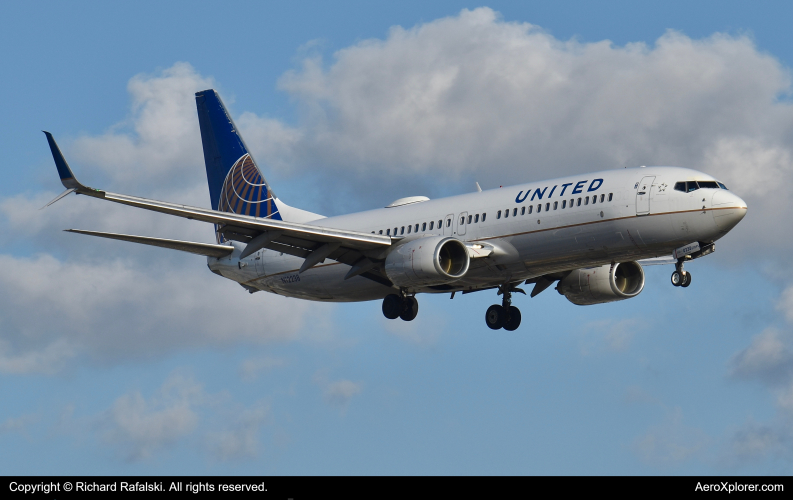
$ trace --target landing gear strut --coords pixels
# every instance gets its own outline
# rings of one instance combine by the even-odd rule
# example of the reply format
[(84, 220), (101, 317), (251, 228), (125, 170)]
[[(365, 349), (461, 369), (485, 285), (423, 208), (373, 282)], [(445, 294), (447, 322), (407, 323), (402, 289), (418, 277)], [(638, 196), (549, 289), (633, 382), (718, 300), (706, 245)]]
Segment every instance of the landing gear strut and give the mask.
[(513, 331), (517, 329), (521, 322), (521, 314), (518, 308), (511, 305), (511, 296), (513, 292), (524, 293), (524, 291), (511, 285), (501, 285), (498, 293), (502, 295), (502, 305), (493, 305), (489, 307), (486, 313), (486, 324), (490, 329), (497, 330), (502, 328), (509, 331)]
[(412, 321), (417, 316), (418, 310), (418, 303), (415, 297), (404, 295), (390, 294), (383, 299), (382, 309), (384, 316), (389, 319), (393, 319), (400, 318), (405, 321)]
[(676, 266), (676, 270), (672, 273), (671, 278), (671, 282), (674, 286), (679, 287), (677, 286), (687, 287), (691, 284), (691, 273), (684, 270), (683, 266), (684, 262), (683, 258), (677, 260)]

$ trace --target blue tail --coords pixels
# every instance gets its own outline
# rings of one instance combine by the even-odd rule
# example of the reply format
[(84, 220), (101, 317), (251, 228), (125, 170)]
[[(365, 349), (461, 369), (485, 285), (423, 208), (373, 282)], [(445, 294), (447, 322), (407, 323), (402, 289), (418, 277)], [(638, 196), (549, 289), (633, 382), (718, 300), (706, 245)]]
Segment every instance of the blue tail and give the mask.
[(195, 93), (208, 182), (213, 210), (282, 220), (275, 197), (256, 164), (224, 105), (216, 92), (212, 89)]

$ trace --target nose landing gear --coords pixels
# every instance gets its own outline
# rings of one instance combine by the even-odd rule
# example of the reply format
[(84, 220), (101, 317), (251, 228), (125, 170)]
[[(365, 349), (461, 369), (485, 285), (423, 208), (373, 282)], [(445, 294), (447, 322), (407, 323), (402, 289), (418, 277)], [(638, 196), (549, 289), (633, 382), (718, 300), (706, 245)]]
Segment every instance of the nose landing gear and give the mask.
[(412, 321), (417, 316), (418, 310), (418, 303), (415, 297), (404, 295), (390, 294), (383, 299), (382, 309), (384, 316), (389, 319), (393, 319), (400, 318), (405, 321)]
[(523, 290), (510, 285), (503, 285), (499, 287), (499, 294), (502, 295), (502, 305), (493, 305), (489, 307), (486, 313), (486, 323), (489, 328), (496, 330), (503, 328), (508, 331), (513, 331), (517, 329), (521, 322), (521, 314), (518, 308), (511, 305), (511, 296), (513, 292), (526, 294)]
[(675, 287), (681, 286), (685, 288), (689, 286), (691, 282), (691, 273), (684, 270), (683, 266), (684, 260), (683, 258), (677, 260), (676, 266), (676, 270), (672, 273), (671, 278), (671, 282)]

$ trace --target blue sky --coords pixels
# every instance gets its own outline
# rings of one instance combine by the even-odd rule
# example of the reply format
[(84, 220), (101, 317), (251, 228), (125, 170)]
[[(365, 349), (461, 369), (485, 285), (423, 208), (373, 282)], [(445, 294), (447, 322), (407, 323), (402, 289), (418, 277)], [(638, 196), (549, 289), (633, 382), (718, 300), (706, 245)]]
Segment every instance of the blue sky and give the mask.
[[(128, 4), (54, 3), (11, 6), (0, 30), (0, 70), (6, 97), (2, 105), (0, 218), (0, 470), (13, 474), (790, 474), (793, 453), (793, 297), (788, 216), (793, 208), (786, 187), (793, 178), (793, 112), (790, 105), (793, 36), (787, 26), (793, 9), (788, 3), (696, 2), (528, 2), (260, 3), (137, 2)], [(524, 322), (518, 332), (488, 331), (483, 316), (496, 294), (420, 296), (420, 315), (412, 324), (384, 320), (379, 302), (328, 305), (254, 294), (208, 272), (203, 258), (61, 233), (69, 227), (212, 241), (210, 227), (74, 197), (38, 212), (60, 189), (41, 128), (53, 132), (81, 181), (112, 191), (209, 206), (192, 92), (212, 87), (220, 90), (270, 183), (288, 204), (329, 215), (382, 206), (403, 195), (439, 196), (531, 180), (641, 164), (675, 164), (715, 174), (749, 203), (749, 214), (711, 255), (690, 265), (694, 283), (687, 290), (670, 286), (668, 266), (647, 267), (647, 285), (639, 297), (614, 304), (575, 307), (551, 289), (533, 299), (518, 296)]]

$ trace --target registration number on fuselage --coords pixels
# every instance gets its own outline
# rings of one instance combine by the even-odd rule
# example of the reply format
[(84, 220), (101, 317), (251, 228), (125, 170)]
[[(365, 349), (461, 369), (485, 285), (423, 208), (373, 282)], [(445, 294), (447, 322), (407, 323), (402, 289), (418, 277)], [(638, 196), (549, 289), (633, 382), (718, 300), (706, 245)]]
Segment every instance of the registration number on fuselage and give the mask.
[(294, 275), (289, 275), (280, 277), (280, 280), (285, 284), (293, 283), (298, 282), (300, 281), (300, 277), (299, 274), (292, 274)]

